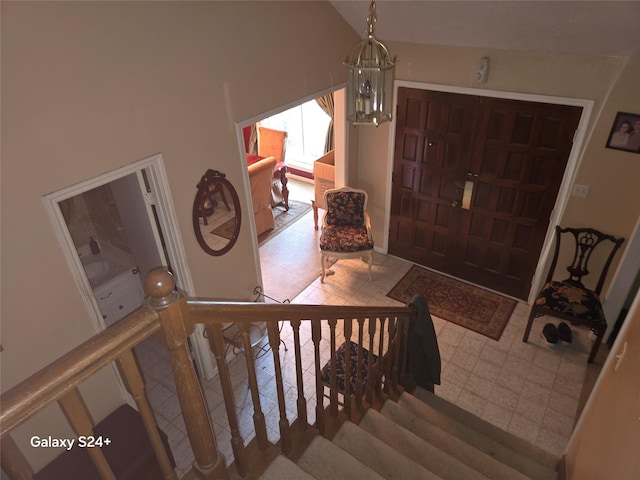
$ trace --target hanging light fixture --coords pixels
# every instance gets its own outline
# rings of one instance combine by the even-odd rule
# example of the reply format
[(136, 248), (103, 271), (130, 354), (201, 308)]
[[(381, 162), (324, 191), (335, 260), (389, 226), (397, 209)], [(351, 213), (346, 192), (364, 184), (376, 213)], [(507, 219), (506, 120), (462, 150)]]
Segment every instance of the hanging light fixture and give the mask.
[(396, 57), (392, 59), (387, 47), (374, 37), (374, 25), (377, 19), (376, 12), (375, 0), (372, 0), (367, 19), (368, 30), (367, 37), (358, 44), (353, 53), (345, 62), (348, 69), (347, 90), (347, 118), (355, 125), (377, 125), (391, 120), (393, 104), (393, 82)]

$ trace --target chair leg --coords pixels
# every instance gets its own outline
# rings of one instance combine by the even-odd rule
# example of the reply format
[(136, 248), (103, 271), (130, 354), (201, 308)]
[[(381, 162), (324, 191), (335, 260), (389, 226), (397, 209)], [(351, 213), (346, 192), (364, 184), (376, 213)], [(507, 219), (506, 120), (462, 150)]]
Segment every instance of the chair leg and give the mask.
[(592, 348), (590, 354), (588, 358), (588, 363), (593, 363), (594, 360), (604, 336), (606, 329), (606, 323), (604, 328), (599, 328), (594, 332), (596, 335), (596, 339)]
[(314, 199), (310, 202), (312, 203), (312, 207), (314, 214), (314, 229), (317, 230), (318, 230), (318, 207)]
[(321, 259), (320, 257), (321, 263), (322, 272), (321, 279), (321, 283), (324, 283), (325, 273), (325, 258), (324, 254), (321, 253)]
[(535, 307), (532, 307), (525, 330), (523, 337), (523, 342), (527, 343), (528, 339), (531, 329), (534, 318), (536, 318), (536, 313), (534, 310)]
[(373, 261), (373, 256), (372, 252), (369, 252), (367, 256), (368, 260), (368, 272), (370, 281), (372, 281), (372, 274), (371, 269)]

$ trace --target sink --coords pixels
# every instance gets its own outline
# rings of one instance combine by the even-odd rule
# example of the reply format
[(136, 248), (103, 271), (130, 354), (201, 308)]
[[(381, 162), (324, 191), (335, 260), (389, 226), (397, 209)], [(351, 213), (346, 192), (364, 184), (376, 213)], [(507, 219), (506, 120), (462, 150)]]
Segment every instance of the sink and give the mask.
[(84, 269), (89, 280), (94, 279), (104, 274), (109, 271), (110, 267), (110, 263), (104, 260), (94, 262), (84, 265)]

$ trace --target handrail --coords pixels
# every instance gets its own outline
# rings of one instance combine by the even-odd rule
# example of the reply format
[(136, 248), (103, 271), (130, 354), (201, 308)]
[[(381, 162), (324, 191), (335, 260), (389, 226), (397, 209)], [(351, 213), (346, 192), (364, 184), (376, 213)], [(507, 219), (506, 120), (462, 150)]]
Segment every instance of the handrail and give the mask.
[(144, 306), (128, 316), (91, 338), (1, 395), (0, 428), (0, 436), (4, 436), (46, 405), (61, 398), (79, 384), (116, 359), (124, 352), (133, 347), (160, 329), (159, 317), (157, 313)]
[[(199, 298), (187, 299), (188, 316), (192, 323), (208, 324), (225, 323), (232, 321), (236, 323), (251, 322), (275, 322), (290, 319), (303, 319), (307, 320), (322, 319), (346, 319), (360, 317), (376, 318), (393, 316), (406, 317), (415, 316), (417, 311), (414, 307), (402, 306), (369, 306), (288, 304), (271, 304), (251, 302), (224, 302), (212, 301)], [(216, 317), (212, 317), (215, 313)]]

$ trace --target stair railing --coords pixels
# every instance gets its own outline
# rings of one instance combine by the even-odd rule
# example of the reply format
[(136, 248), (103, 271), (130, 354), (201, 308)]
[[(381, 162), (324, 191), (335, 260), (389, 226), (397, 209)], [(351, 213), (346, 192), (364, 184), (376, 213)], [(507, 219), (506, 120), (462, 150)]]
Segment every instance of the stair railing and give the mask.
[[(160, 330), (160, 318), (149, 306), (143, 306), (117, 323), (88, 340), (0, 396), (0, 434), (2, 441), (1, 456), (3, 469), (11, 479), (32, 479), (33, 472), (27, 461), (8, 434), (52, 402), (58, 403), (75, 433), (86, 437), (93, 436), (93, 420), (78, 390), (78, 386), (104, 367), (115, 361), (129, 393), (135, 402), (148, 435), (162, 473), (165, 479), (172, 480), (177, 478), (158, 432), (154, 416), (144, 391), (144, 380), (139, 370), (132, 350), (137, 344)], [(102, 479), (116, 478), (99, 448), (88, 448), (88, 452)]]
[[(114, 360), (117, 364), (129, 392), (136, 402), (165, 480), (177, 478), (159, 436), (155, 420), (144, 391), (144, 381), (134, 358), (133, 347), (153, 334), (168, 348), (178, 396), (195, 461), (193, 471), (198, 479), (215, 479), (254, 476), (265, 469), (270, 459), (280, 452), (295, 459), (317, 433), (326, 436), (333, 435), (340, 423), (348, 419), (358, 422), (367, 408), (379, 406), (386, 396), (395, 397), (400, 393), (403, 376), (406, 369), (406, 345), (410, 320), (417, 312), (411, 307), (328, 306), (322, 305), (268, 304), (249, 302), (217, 302), (204, 299), (187, 299), (176, 290), (173, 278), (165, 269), (156, 269), (145, 279), (146, 304), (1, 396), (0, 431), (2, 438), (2, 467), (14, 480), (32, 478), (28, 465), (8, 436), (12, 430), (50, 403), (58, 401), (78, 436), (90, 434), (93, 423), (77, 388), (79, 384)], [(216, 362), (231, 432), (231, 445), (234, 458), (233, 466), (229, 470), (218, 450), (214, 430), (188, 347), (188, 339), (197, 323), (203, 325)], [(252, 399), (255, 439), (246, 447), (240, 432), (230, 370), (225, 355), (223, 325), (236, 322), (241, 332), (247, 369), (247, 382)], [(278, 402), (278, 424), (280, 439), (276, 446), (269, 442), (249, 333), (254, 323), (266, 324)], [(294, 346), (295, 384), (297, 419), (292, 422), (288, 417), (281, 360), (280, 322), (291, 328)], [(354, 323), (357, 329), (356, 379), (346, 374), (340, 391), (336, 371), (339, 361), (337, 354), (339, 335), (335, 332), (341, 323), (346, 347), (352, 340)], [(306, 371), (315, 371), (316, 424), (309, 425), (304, 383)], [(98, 448), (92, 459), (103, 479), (113, 479), (113, 473)], [(304, 326), (310, 326), (310, 335), (313, 346), (313, 365), (305, 365), (308, 355), (303, 355)], [(323, 360), (331, 365), (329, 382), (322, 382)], [(343, 365), (346, 372), (353, 372), (352, 357), (346, 354)], [(369, 362), (363, 363), (366, 348)], [(328, 339), (322, 335), (328, 328)], [(376, 347), (377, 363), (373, 358)]]

